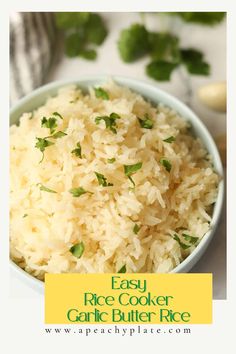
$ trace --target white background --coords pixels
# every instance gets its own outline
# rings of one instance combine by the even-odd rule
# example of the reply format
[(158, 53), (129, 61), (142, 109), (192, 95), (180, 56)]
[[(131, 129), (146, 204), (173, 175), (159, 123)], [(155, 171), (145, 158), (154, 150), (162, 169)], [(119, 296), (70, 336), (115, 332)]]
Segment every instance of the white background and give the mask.
[[(236, 27), (236, 20), (235, 1), (201, 0), (196, 1), (192, 0), (166, 0), (161, 4), (156, 0), (151, 1), (147, 0), (137, 1), (125, 0), (116, 4), (111, 1), (96, 0), (84, 1), (84, 4), (78, 4), (78, 1), (52, 1), (45, 4), (27, 0), (9, 1), (6, 8), (2, 5), (0, 27), (1, 39), (1, 78), (2, 84), (0, 109), (1, 113), (0, 125), (1, 143), (1, 181), (0, 185), (1, 219), (1, 255), (0, 259), (1, 279), (1, 332), (2, 341), (0, 345), (3, 353), (59, 353), (71, 352), (102, 353), (111, 353), (130, 352), (141, 353), (145, 352), (184, 353), (219, 353), (226, 352), (230, 354), (234, 352), (234, 335), (233, 331), (236, 293), (235, 292), (235, 228), (236, 224), (235, 211), (235, 183), (236, 179), (235, 156), (236, 109), (235, 105), (236, 77), (236, 53), (233, 45), (235, 41)], [(192, 326), (192, 334), (188, 336), (175, 335), (159, 337), (153, 336), (143, 336), (128, 338), (95, 336), (91, 338), (72, 336), (46, 336), (43, 331), (43, 299), (36, 299), (14, 299), (9, 297), (8, 272), (8, 149), (8, 88), (9, 77), (8, 72), (8, 11), (19, 10), (29, 11), (33, 9), (37, 11), (57, 10), (72, 11), (90, 10), (95, 11), (101, 10), (138, 11), (172, 11), (228, 11), (228, 129), (228, 189), (232, 192), (228, 194), (227, 207), (228, 225), (227, 254), (228, 294), (226, 301), (214, 301), (214, 325), (204, 325)]]

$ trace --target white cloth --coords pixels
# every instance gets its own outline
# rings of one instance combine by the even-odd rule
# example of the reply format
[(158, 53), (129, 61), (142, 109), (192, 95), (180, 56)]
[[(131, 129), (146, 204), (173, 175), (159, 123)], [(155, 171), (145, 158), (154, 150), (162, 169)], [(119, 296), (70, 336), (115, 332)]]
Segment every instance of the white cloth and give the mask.
[(55, 47), (57, 32), (54, 21), (53, 13), (41, 12), (18, 12), (10, 15), (10, 98), (11, 104), (15, 103), (19, 98), (30, 92), (37, 87), (43, 84), (44, 81), (51, 66), (55, 53)]

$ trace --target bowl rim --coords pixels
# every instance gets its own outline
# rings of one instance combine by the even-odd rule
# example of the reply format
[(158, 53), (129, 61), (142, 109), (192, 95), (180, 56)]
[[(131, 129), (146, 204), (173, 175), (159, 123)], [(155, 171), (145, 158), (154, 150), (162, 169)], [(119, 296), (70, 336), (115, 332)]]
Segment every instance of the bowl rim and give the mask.
[[(85, 75), (72, 80), (57, 80), (41, 86), (37, 88), (19, 100), (10, 110), (10, 118), (14, 114), (27, 103), (35, 98), (48, 93), (47, 97), (54, 96), (50, 91), (59, 89), (69, 85), (83, 85), (87, 87), (91, 87), (111, 79), (121, 85), (130, 88), (134, 91), (137, 89), (138, 94), (140, 89), (147, 91), (151, 91), (157, 94), (157, 102), (159, 101), (172, 108), (176, 111), (183, 111), (191, 124), (195, 123), (201, 131), (205, 137), (203, 143), (206, 148), (206, 139), (207, 141), (208, 151), (210, 146), (212, 151), (211, 154), (214, 161), (214, 167), (221, 178), (218, 189), (217, 199), (214, 205), (210, 230), (205, 234), (200, 242), (190, 255), (186, 258), (169, 273), (181, 273), (190, 263), (191, 269), (198, 260), (197, 255), (201, 257), (213, 237), (219, 222), (223, 206), (224, 194), (224, 172), (223, 167), (219, 153), (215, 143), (210, 133), (205, 125), (193, 110), (191, 109), (184, 103), (173, 95), (161, 89), (156, 85), (139, 79), (118, 75)], [(41, 292), (44, 286), (44, 282), (36, 278), (18, 266), (15, 262), (10, 259), (10, 265), (14, 272), (18, 274), (22, 280), (25, 280), (27, 284), (34, 288), (36, 288)], [(139, 94), (145, 97), (145, 94)], [(47, 99), (45, 95), (44, 102)], [(145, 98), (148, 98), (148, 93)]]

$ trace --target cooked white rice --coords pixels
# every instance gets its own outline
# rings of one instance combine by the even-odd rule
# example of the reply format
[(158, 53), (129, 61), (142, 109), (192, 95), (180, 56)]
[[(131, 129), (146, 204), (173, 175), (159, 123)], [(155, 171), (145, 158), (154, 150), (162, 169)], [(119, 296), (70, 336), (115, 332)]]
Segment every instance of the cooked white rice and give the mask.
[[(118, 272), (124, 265), (127, 272), (169, 272), (193, 251), (197, 243), (186, 249), (182, 248), (181, 244), (189, 244), (182, 234), (201, 239), (210, 227), (212, 205), (216, 200), (219, 177), (213, 170), (209, 156), (199, 140), (191, 135), (188, 123), (174, 111), (160, 104), (156, 108), (139, 95), (112, 82), (108, 82), (103, 87), (109, 94), (109, 100), (97, 99), (92, 87), (87, 95), (74, 86), (60, 89), (56, 97), (49, 98), (44, 106), (31, 113), (24, 113), (20, 119), (20, 125), (11, 127), (11, 179), (10, 210), (11, 226), (10, 235), (11, 257), (16, 263), (39, 279), (43, 279), (45, 273), (61, 273), (68, 272), (91, 273)], [(57, 118), (57, 130), (65, 132), (66, 136), (54, 140), (55, 144), (45, 148), (44, 159), (40, 164), (42, 153), (35, 146), (37, 137), (45, 137), (50, 135), (49, 129), (40, 126), (43, 117), (52, 117), (53, 112), (58, 112), (64, 119)], [(105, 121), (95, 124), (95, 118), (99, 116), (109, 116), (113, 111), (121, 117), (117, 121), (117, 134), (106, 128)], [(132, 165), (142, 161), (142, 166), (132, 177), (135, 184), (135, 188), (124, 172), (124, 165)], [(152, 129), (141, 128), (138, 118), (143, 118), (147, 113), (155, 123)], [(72, 254), (71, 247), (82, 242), (84, 246), (84, 251), (80, 259)], [(104, 175), (113, 186), (104, 187), (98, 183), (95, 171)], [(75, 198), (70, 192), (70, 188), (82, 187), (89, 192)], [(82, 159), (71, 152), (79, 141), (81, 145)], [(164, 157), (171, 165), (170, 173), (159, 161)], [(42, 185), (57, 192), (51, 193), (39, 189)], [(176, 139), (171, 143), (162, 141), (172, 136)], [(140, 227), (139, 231), (134, 232), (135, 223)], [(115, 162), (109, 164), (108, 159), (116, 158)], [(176, 233), (180, 242), (173, 238)]]

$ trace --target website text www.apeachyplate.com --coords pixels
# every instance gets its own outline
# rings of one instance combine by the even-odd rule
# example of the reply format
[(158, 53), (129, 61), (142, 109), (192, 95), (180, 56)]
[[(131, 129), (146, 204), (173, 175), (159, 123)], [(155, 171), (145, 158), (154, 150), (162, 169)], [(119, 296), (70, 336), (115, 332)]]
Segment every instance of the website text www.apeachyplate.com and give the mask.
[(122, 337), (126, 336), (130, 337), (138, 335), (179, 335), (187, 335), (193, 333), (190, 327), (186, 328), (181, 326), (180, 327), (154, 326), (140, 326), (142, 325), (132, 326), (109, 325), (104, 327), (96, 326), (72, 326), (54, 327), (56, 326), (45, 327), (44, 330), (45, 333), (51, 335), (55, 334), (68, 335), (79, 335), (89, 337), (87, 336), (102, 335), (117, 335)]

